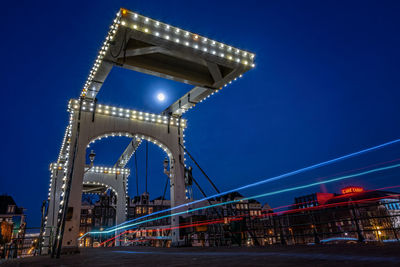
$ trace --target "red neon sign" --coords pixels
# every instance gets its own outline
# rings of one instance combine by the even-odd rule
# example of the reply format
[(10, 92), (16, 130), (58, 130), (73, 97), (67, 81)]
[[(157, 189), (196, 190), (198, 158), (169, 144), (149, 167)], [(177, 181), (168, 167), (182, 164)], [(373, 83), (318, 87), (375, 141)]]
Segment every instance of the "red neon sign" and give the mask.
[(365, 189), (361, 187), (351, 186), (350, 187), (346, 187), (342, 189), (341, 190), (342, 194), (358, 193), (365, 191), (363, 190)]

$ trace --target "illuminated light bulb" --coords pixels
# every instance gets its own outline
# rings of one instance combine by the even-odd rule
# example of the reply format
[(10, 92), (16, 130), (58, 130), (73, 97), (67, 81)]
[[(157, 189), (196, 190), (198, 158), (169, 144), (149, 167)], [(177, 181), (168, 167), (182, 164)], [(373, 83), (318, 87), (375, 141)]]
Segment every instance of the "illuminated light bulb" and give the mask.
[(146, 27), (144, 30), (147, 34), (149, 31)]
[(170, 28), (170, 26), (168, 24), (166, 27), (166, 30), (169, 30)]
[(175, 41), (178, 43), (181, 41), (177, 38)]
[(244, 61), (243, 64), (246, 65), (249, 63), (246, 61)]
[(160, 22), (158, 21), (154, 24), (158, 27), (160, 24)]
[(189, 32), (185, 32), (185, 36), (188, 37), (189, 36)]
[(206, 52), (207, 52), (207, 48), (202, 49)]
[(170, 39), (169, 35), (166, 35), (165, 37), (168, 41)]
[(145, 22), (148, 23), (149, 22), (149, 18), (145, 18)]
[(198, 35), (194, 35), (193, 38), (196, 40), (199, 38)]
[(216, 53), (217, 52), (213, 50), (212, 53), (213, 54), (215, 55)]
[(187, 46), (189, 46), (189, 42), (186, 41), (185, 44)]
[(137, 25), (135, 23), (133, 26), (134, 29), (137, 29)]
[(193, 46), (195, 47), (193, 48), (198, 49), (198, 45), (197, 44)]
[(220, 56), (223, 57), (224, 57), (224, 53), (221, 53)]
[(180, 29), (177, 28), (175, 32), (178, 33), (180, 32)]
[(127, 22), (123, 21), (120, 23), (124, 26), (127, 24), (125, 23)]
[(155, 32), (155, 35), (158, 36), (159, 36), (159, 32)]
[(138, 17), (138, 16), (135, 12), (134, 17), (136, 20)]
[(250, 65), (252, 66), (250, 67), (253, 67), (254, 69), (255, 65), (254, 63)]

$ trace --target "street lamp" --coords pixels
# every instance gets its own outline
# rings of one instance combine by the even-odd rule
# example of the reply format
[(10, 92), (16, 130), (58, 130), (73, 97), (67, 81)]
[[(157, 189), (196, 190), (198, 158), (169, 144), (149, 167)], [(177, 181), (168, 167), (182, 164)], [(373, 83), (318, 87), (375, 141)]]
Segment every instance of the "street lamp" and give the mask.
[(169, 162), (168, 158), (165, 158), (163, 162), (164, 170), (164, 175), (165, 173), (168, 177), (170, 174), (171, 173), (167, 170), (169, 163)]
[(92, 149), (91, 152), (89, 155), (90, 163), (90, 167), (93, 167), (93, 163), (96, 155)]

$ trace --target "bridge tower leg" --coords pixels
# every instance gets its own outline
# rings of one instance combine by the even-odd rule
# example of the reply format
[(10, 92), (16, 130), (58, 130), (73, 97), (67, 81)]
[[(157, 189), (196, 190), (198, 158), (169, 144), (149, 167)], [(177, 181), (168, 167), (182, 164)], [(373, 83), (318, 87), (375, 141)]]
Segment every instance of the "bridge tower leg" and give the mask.
[(60, 200), (62, 192), (63, 179), (66, 177), (66, 173), (62, 163), (52, 163), (50, 166), (50, 183), (48, 196), (48, 200), (47, 215), (45, 218), (44, 228), (43, 230), (42, 249), (41, 253), (45, 255), (49, 253), (54, 242), (57, 236), (55, 236), (58, 223), (60, 206)]

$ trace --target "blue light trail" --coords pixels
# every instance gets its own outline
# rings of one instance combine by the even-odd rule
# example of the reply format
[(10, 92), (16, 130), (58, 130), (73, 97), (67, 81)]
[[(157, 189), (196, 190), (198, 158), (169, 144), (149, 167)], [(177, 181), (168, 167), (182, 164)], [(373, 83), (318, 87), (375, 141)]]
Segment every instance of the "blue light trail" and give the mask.
[(104, 231), (95, 231), (89, 232), (78, 239), (80, 239), (89, 234), (105, 234), (120, 230), (127, 228), (136, 226), (145, 223), (165, 218), (184, 214), (191, 213), (195, 211), (206, 209), (210, 208), (238, 202), (251, 199), (264, 197), (278, 194), (293, 191), (307, 188), (319, 185), (324, 184), (330, 183), (342, 180), (361, 176), (377, 172), (391, 169), (400, 167), (400, 164), (395, 164), (389, 166), (378, 168), (354, 174), (342, 176), (331, 179), (324, 181), (316, 182), (300, 186), (298, 186), (261, 194), (234, 200), (218, 203), (203, 207), (196, 208), (189, 210), (170, 214), (138, 222), (122, 226), (117, 227), (113, 229), (109, 229)]
[(171, 208), (159, 211), (131, 220), (109, 228), (106, 230), (111, 230), (120, 226), (140, 220), (147, 217), (152, 216), (174, 210), (210, 199), (228, 194), (233, 192), (242, 190), (246, 189), (267, 183), (275, 181), (292, 176), (308, 171), (331, 164), (337, 162), (347, 159), (376, 150), (383, 148), (387, 146), (395, 144), (400, 142), (400, 138), (395, 140), (391, 141), (375, 146), (356, 152), (351, 153), (337, 158), (326, 161), (306, 167), (293, 171), (269, 178), (250, 184), (223, 192), (216, 194), (210, 196), (205, 198), (193, 201), (189, 203), (182, 204)]

